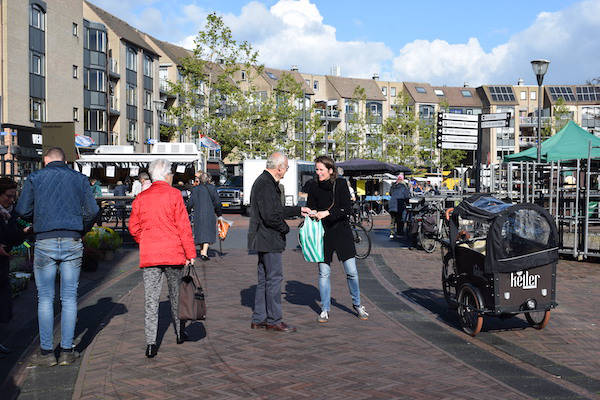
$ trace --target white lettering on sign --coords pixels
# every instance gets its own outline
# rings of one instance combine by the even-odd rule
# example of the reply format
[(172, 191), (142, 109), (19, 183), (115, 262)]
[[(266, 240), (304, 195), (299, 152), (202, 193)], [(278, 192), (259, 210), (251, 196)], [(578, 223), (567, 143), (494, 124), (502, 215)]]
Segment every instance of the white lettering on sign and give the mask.
[(32, 144), (36, 144), (41, 145), (42, 143), (42, 135), (38, 134), (32, 134)]
[(510, 281), (511, 281), (510, 286), (515, 288), (530, 289), (536, 289), (540, 279), (540, 275), (530, 275), (528, 271), (522, 272), (524, 271), (519, 271), (515, 273), (511, 273)]

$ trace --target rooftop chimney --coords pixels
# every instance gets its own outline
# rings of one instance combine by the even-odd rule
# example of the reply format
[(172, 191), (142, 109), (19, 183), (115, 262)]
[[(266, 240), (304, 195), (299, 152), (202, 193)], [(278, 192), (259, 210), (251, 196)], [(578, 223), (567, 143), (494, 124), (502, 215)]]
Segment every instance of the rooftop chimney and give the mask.
[(299, 70), (298, 65), (292, 65), (290, 69), (291, 71), (295, 71), (297, 72)]
[(468, 86), (469, 88), (469, 83), (468, 82), (464, 82), (463, 85), (463, 87), (467, 88)]
[(372, 78), (373, 80), (377, 80), (379, 79), (379, 75), (377, 72), (373, 74)]
[(522, 86), (524, 82), (523, 78), (519, 78), (517, 84), (518, 86)]

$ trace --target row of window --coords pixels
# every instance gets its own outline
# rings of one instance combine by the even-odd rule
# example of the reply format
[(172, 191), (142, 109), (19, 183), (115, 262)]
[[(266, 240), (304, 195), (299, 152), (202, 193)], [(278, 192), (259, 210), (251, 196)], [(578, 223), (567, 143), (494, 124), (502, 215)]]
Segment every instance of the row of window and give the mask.
[[(139, 142), (138, 132), (137, 121), (133, 120), (128, 120), (128, 124), (127, 139), (128, 142)], [(146, 142), (152, 138), (152, 124), (144, 124), (144, 142)]]
[[(525, 91), (520, 91), (520, 100), (526, 100), (527, 98), (527, 92)], [(537, 92), (535, 91), (531, 91), (530, 94), (530, 100), (536, 100), (537, 96)]]
[[(127, 49), (126, 68), (132, 71), (137, 71), (137, 52), (133, 48), (129, 47)], [(147, 55), (143, 55), (143, 71), (144, 75), (149, 77), (153, 77), (153, 61), (151, 57)]]
[[(30, 12), (29, 25), (45, 32), (45, 13), (43, 9), (37, 5), (32, 4), (30, 8)], [(72, 32), (73, 36), (78, 36), (78, 24), (73, 22), (72, 28)]]
[[(129, 82), (126, 87), (126, 96), (127, 104), (133, 106), (137, 106), (137, 86)], [(152, 110), (153, 99), (152, 92), (148, 90), (144, 90), (143, 105), (145, 110)]]

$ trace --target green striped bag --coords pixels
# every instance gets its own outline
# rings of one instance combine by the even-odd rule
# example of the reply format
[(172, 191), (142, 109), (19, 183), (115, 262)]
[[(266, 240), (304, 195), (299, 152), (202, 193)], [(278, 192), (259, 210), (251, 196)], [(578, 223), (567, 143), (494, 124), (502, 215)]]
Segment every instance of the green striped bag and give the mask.
[(321, 221), (313, 219), (307, 216), (304, 221), (304, 223), (299, 232), (300, 242), (305, 260), (309, 262), (324, 262), (324, 252), (323, 243), (324, 229)]

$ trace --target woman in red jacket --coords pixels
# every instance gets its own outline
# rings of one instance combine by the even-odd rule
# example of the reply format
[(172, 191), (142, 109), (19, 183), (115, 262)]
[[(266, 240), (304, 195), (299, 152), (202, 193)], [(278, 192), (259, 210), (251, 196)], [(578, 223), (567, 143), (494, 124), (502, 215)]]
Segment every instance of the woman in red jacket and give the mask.
[(150, 164), (149, 171), (153, 183), (151, 187), (139, 194), (133, 202), (129, 225), (129, 230), (135, 241), (139, 243), (140, 259), (140, 266), (143, 270), (143, 277), (145, 292), (145, 319), (146, 357), (151, 358), (157, 354), (156, 340), (157, 336), (159, 300), (163, 272), (167, 278), (172, 317), (177, 338), (177, 343), (181, 344), (186, 338), (184, 331), (184, 323), (178, 320), (178, 310), (179, 284), (184, 266), (194, 263), (196, 252), (188, 215), (180, 191), (172, 187), (173, 175), (170, 162), (163, 159), (157, 159)]

